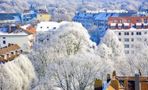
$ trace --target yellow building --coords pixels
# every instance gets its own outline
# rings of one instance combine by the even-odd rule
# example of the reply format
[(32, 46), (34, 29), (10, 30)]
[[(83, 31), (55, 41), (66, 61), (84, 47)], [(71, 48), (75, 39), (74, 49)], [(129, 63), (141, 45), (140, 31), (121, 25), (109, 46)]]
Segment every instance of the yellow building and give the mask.
[(42, 10), (38, 12), (37, 16), (37, 20), (40, 21), (50, 21), (51, 19), (51, 15), (49, 14), (47, 14), (49, 13), (43, 10)]

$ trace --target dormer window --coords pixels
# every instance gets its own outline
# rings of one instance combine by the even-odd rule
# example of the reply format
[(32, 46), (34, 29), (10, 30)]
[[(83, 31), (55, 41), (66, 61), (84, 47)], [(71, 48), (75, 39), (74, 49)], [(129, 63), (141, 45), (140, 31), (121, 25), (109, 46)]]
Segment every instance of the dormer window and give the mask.
[(129, 19), (126, 21), (129, 23), (132, 21)]
[(144, 19), (144, 23), (148, 23), (148, 20), (146, 19)]

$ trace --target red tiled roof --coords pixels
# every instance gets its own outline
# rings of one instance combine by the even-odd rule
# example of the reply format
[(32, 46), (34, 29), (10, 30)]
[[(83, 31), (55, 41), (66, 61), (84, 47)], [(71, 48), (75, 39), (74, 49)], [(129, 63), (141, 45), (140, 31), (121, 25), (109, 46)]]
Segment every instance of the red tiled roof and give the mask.
[(32, 26), (29, 26), (25, 29), (20, 27), (23, 31), (29, 34), (35, 34), (36, 33), (36, 29)]
[[(128, 23), (135, 24), (139, 22), (144, 22), (144, 19), (147, 19), (148, 22), (148, 16), (133, 16), (131, 17), (109, 17), (108, 21), (109, 25), (110, 23), (114, 23), (112, 22), (117, 23)], [(113, 21), (117, 21), (115, 22)], [(129, 20), (129, 21), (128, 22), (128, 20)]]
[(16, 44), (11, 44), (7, 47), (1, 48), (0, 51), (0, 55), (6, 54), (8, 52), (13, 51), (19, 49), (21, 49), (19, 48), (21, 47)]
[(35, 34), (36, 33), (36, 29), (34, 27), (30, 26), (28, 28), (27, 26), (26, 32), (30, 34)]

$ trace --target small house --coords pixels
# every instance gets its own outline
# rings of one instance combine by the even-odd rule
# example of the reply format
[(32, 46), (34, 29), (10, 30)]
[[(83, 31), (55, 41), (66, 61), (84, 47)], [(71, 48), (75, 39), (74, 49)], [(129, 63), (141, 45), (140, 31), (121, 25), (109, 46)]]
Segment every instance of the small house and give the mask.
[(45, 10), (40, 9), (37, 14), (37, 19), (39, 22), (44, 21), (50, 21), (51, 19), (51, 15)]
[(19, 46), (16, 44), (10, 44), (9, 42), (8, 46), (6, 46), (2, 48), (0, 48), (0, 62), (5, 62), (13, 60), (14, 58), (21, 54), (22, 50), (21, 50), (20, 46)]

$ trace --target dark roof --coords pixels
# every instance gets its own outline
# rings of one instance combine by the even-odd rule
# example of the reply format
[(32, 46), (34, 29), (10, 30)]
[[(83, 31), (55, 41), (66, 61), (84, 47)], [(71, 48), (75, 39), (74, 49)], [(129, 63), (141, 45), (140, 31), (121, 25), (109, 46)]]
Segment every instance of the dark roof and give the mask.
[(0, 20), (12, 20), (16, 18), (14, 17), (19, 17), (20, 19), (20, 14), (18, 13), (0, 13)]

